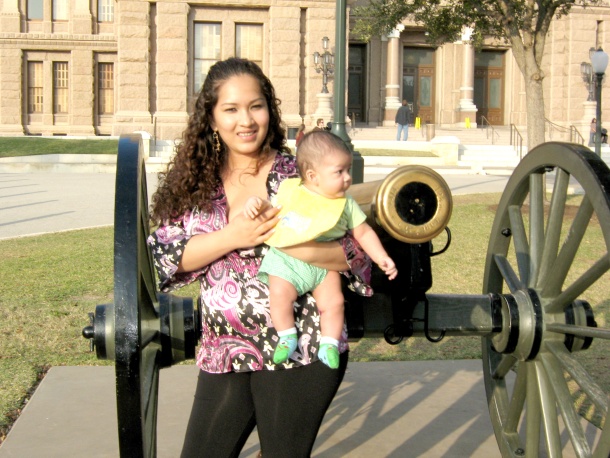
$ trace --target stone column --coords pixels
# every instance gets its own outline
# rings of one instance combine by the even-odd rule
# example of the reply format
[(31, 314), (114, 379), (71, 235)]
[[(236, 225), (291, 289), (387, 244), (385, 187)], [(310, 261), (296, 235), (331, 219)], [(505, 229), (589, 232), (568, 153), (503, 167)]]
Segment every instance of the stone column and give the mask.
[(578, 125), (579, 130), (585, 141), (585, 145), (589, 144), (590, 131), (592, 118), (596, 118), (596, 110), (597, 106), (596, 101), (584, 101), (583, 104), (583, 116), (578, 124), (574, 123), (574, 124)]
[(462, 35), (461, 43), (463, 47), (462, 64), (462, 80), (460, 90), (460, 98), (458, 110), (459, 117), (457, 125), (460, 127), (468, 127), (467, 117), (471, 128), (476, 127), (476, 119), (477, 107), (473, 104), (474, 88), (474, 47), (470, 44), (470, 40), (472, 32), (471, 28), (465, 28)]
[(325, 125), (330, 121), (331, 123), (334, 119), (334, 113), (332, 107), (333, 95), (329, 93), (317, 93), (316, 96), (318, 102), (316, 110), (310, 117), (309, 124), (310, 128), (316, 127), (316, 120), (323, 117)]
[(269, 50), (270, 60), (269, 75), (274, 85), (277, 97), (281, 100), (282, 120), (289, 127), (298, 128), (303, 121), (300, 112), (300, 102), (301, 92), (304, 88), (298, 86), (301, 79), (302, 59), (301, 14), (301, 8), (297, 6), (273, 6), (269, 11)]
[(73, 4), (74, 6), (74, 11), (71, 17), (70, 23), (71, 27), (71, 33), (76, 34), (92, 34), (92, 16), (88, 0), (75, 0)]
[(20, 16), (19, 9), (18, 0), (4, 0), (0, 12), (0, 31), (6, 33), (10, 32), (15, 33), (20, 33)]
[(179, 139), (188, 121), (188, 42), (188, 18), (190, 7), (187, 3), (157, 2), (155, 56), (153, 94), (154, 100), (151, 101), (154, 107), (155, 132), (149, 131), (155, 138), (164, 139)]
[(94, 94), (92, 90), (94, 86), (94, 78), (93, 51), (84, 49), (77, 49), (72, 51), (72, 78), (70, 82), (72, 88), (70, 108), (70, 122), (69, 133), (73, 135), (95, 135), (94, 122)]
[(22, 111), (23, 106), (22, 93), (22, 50), (15, 48), (0, 48), (0, 94), (3, 94), (0, 98), (0, 133), (4, 135), (16, 135), (24, 135)]
[(393, 126), (397, 110), (401, 106), (400, 89), (401, 68), (400, 68), (402, 48), (400, 44), (400, 34), (404, 27), (401, 23), (387, 35), (387, 51), (386, 74), (386, 92), (383, 126)]
[(152, 126), (149, 91), (150, 81), (150, 3), (131, 0), (123, 0), (116, 3), (115, 19), (118, 19), (117, 36), (118, 46), (116, 84), (117, 96), (117, 110), (115, 114), (115, 124), (113, 128), (113, 136), (142, 130), (151, 132)]

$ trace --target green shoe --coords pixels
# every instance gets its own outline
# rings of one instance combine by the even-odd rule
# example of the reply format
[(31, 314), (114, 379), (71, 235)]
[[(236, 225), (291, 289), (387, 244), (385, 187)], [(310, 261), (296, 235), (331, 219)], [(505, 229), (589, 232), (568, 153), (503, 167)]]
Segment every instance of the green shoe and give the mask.
[(287, 336), (281, 337), (279, 343), (278, 343), (273, 355), (273, 361), (276, 365), (287, 361), (296, 349), (297, 345), (297, 334), (292, 334)]
[(334, 345), (330, 344), (321, 344), (319, 350), (318, 356), (321, 361), (331, 369), (338, 369), (340, 361), (338, 347)]

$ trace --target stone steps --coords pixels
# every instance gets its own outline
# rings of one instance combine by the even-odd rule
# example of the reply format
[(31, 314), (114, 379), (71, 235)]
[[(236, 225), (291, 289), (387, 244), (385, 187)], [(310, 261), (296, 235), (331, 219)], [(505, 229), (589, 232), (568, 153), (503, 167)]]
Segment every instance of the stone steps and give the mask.
[[(510, 128), (503, 126), (497, 126), (494, 130), (482, 128), (446, 128), (438, 126), (433, 126), (434, 132), (432, 138), (449, 136), (458, 138), (461, 144), (485, 144), (506, 145), (510, 145)], [(387, 127), (356, 127), (348, 130), (348, 134), (352, 140), (358, 140), (362, 139), (371, 140), (395, 140), (396, 134), (396, 128), (391, 126)], [(423, 126), (419, 130), (412, 126), (409, 129), (409, 134), (408, 141), (429, 141), (428, 126)]]
[(475, 169), (484, 165), (487, 167), (506, 168), (512, 169), (517, 166), (520, 160), (519, 155), (515, 148), (509, 145), (461, 145), (458, 161), (458, 166), (468, 166)]

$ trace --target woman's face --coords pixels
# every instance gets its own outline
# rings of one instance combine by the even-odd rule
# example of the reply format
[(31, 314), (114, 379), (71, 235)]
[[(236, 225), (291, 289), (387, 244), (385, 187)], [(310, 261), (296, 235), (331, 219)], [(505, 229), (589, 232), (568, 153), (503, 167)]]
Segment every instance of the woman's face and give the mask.
[(260, 151), (269, 129), (269, 109), (259, 83), (254, 77), (245, 74), (232, 77), (226, 80), (218, 89), (218, 100), (213, 110), (212, 128), (217, 131), (228, 149), (228, 154), (257, 155)]

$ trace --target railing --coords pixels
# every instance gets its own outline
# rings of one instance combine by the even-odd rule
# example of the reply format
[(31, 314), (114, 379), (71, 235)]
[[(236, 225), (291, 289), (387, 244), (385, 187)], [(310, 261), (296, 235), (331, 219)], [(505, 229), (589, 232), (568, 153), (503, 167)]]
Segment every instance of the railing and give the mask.
[(566, 127), (555, 123), (545, 118), (545, 133), (549, 132), (548, 133), (548, 140), (550, 141), (555, 140), (559, 140), (564, 141), (571, 137), (571, 128)]
[(518, 150), (520, 160), (522, 159), (523, 145), (523, 138), (516, 125), (510, 123), (510, 144)]
[(494, 128), (490, 123), (485, 116), (481, 116), (480, 119), (481, 128), (485, 128), (486, 130), (486, 138), (489, 139), (490, 137), (489, 132), (491, 129), (491, 145), (495, 144), (495, 137), (500, 138), (500, 133), (496, 132)]
[(574, 125), (570, 125), (570, 142), (573, 143), (580, 143), (581, 145), (585, 145), (585, 139)]
[[(564, 141), (567, 140), (572, 143), (578, 143), (584, 145), (585, 143), (585, 139), (574, 125), (570, 125), (569, 127), (562, 126), (551, 121), (545, 118), (545, 133), (548, 133), (548, 140), (560, 140)], [(559, 137), (557, 138), (558, 133)]]

